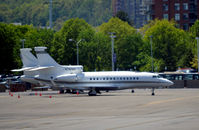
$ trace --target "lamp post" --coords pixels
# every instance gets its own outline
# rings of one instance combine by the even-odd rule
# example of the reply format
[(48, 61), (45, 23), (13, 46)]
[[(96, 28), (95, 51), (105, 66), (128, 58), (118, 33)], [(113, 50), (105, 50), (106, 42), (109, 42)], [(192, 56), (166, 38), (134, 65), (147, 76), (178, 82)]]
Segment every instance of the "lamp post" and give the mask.
[(20, 40), (22, 43), (22, 48), (24, 48), (24, 43), (26, 40), (27, 39), (22, 39)]
[(77, 54), (77, 65), (79, 65), (79, 50), (78, 52), (79, 48), (79, 43), (83, 40), (85, 39), (80, 39), (77, 43), (75, 40), (71, 39), (68, 40), (71, 42), (73, 41), (76, 42)]
[(198, 74), (199, 72), (199, 37), (196, 37), (197, 43), (197, 48), (198, 60)]
[(154, 68), (153, 65), (153, 57), (152, 44), (152, 34), (150, 37), (151, 49), (151, 58), (152, 62), (151, 60), (152, 64), (152, 72), (154, 72), (153, 69)]
[(52, 0), (49, 0), (49, 26), (52, 30)]
[(116, 37), (112, 31), (110, 34), (110, 35), (112, 43), (112, 71), (116, 70), (115, 69), (114, 62), (114, 58), (116, 61), (116, 55), (114, 53), (114, 38), (116, 38)]

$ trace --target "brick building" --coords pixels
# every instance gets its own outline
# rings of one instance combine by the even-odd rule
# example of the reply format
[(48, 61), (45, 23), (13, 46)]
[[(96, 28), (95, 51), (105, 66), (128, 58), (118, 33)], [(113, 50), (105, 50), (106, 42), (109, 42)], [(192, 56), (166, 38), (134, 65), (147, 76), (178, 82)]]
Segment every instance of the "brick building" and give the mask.
[(149, 19), (151, 15), (149, 13), (149, 8), (151, 4), (151, 1), (153, 0), (112, 0), (112, 4), (113, 14), (114, 17), (116, 15), (118, 11), (123, 11), (127, 13), (130, 19), (131, 20), (132, 20), (135, 27), (138, 28), (142, 27), (145, 23), (146, 24)]
[(188, 30), (190, 26), (192, 26), (197, 19), (199, 19), (199, 0), (153, 0), (151, 8), (151, 18), (154, 19), (156, 18), (161, 19), (175, 20), (178, 24), (178, 28), (179, 27), (185, 30)]

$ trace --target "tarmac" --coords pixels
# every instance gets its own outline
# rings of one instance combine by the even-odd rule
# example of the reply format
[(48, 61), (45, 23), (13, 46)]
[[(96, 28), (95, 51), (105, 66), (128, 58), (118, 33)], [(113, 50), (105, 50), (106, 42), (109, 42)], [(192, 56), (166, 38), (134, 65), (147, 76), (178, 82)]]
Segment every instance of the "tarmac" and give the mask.
[(151, 96), (151, 89), (135, 89), (135, 93), (131, 93), (131, 90), (125, 90), (106, 93), (105, 91), (99, 96), (92, 96), (90, 97), (86, 94), (57, 94), (59, 91), (49, 91), (40, 93), (38, 91), (36, 97), (35, 92), (28, 92), (12, 93), (14, 96), (10, 96), (8, 92), (4, 93), (0, 93), (0, 129), (3, 130), (43, 130), (47, 129), (51, 130), (94, 130), (92, 129), (101, 130), (172, 130), (199, 130), (199, 89), (155, 89), (156, 96)]

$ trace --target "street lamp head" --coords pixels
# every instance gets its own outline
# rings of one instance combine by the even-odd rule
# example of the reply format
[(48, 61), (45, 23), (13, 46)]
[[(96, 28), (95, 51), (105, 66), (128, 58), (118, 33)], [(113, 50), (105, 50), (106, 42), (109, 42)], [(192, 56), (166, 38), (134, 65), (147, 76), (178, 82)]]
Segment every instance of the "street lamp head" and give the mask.
[(196, 37), (196, 40), (199, 40), (199, 37)]
[(26, 41), (26, 39), (20, 39), (21, 43), (22, 42)]
[(71, 42), (75, 40), (72, 39), (67, 40)]
[(108, 34), (113, 35), (117, 34), (114, 32), (108, 32)]

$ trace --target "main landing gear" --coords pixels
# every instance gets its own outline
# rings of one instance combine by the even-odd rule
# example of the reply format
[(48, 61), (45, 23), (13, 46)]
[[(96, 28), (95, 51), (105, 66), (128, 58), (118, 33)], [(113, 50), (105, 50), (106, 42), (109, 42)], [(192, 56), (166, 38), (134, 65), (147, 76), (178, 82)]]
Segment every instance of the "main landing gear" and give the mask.
[(97, 94), (98, 93), (94, 90), (90, 90), (88, 93), (89, 96), (96, 96)]
[(152, 88), (152, 94), (150, 95), (155, 96), (155, 88)]
[(89, 97), (90, 96), (96, 96), (98, 94), (96, 93), (101, 94), (100, 90), (95, 90), (94, 88), (92, 89), (88, 92)]

